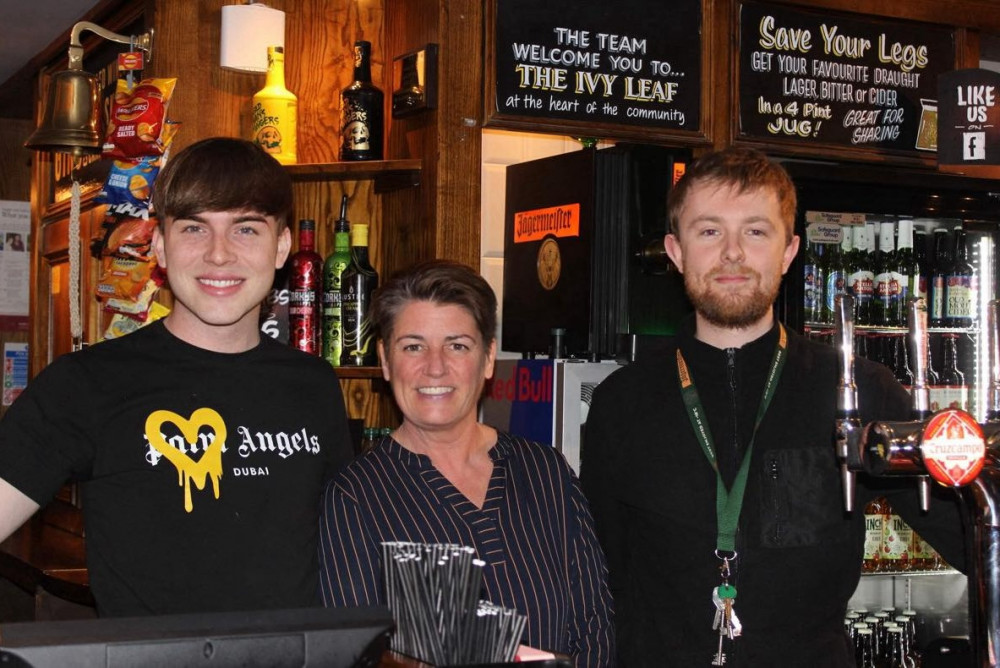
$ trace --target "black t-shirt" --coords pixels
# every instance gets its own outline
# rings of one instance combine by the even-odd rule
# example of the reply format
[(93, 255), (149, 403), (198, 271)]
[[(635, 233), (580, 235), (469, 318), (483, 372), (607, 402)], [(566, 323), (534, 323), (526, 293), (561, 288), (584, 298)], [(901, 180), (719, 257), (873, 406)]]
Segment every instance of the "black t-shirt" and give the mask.
[(160, 322), (129, 335), (62, 357), (38, 374), (0, 423), (0, 476), (43, 506), (67, 480), (82, 481), (89, 575), (100, 615), (127, 615), (308, 606), (317, 603), (317, 531), (320, 494), (327, 479), (350, 458), (351, 451), (342, 396), (335, 372), (323, 361), (263, 338), (258, 346), (241, 354), (220, 354), (194, 347), (172, 336)]

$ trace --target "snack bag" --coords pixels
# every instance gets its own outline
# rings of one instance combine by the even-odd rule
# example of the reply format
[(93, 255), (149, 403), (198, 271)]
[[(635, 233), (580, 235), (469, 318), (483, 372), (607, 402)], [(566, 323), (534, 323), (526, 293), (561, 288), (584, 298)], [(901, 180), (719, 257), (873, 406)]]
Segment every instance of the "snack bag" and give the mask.
[[(138, 300), (152, 277), (156, 263), (151, 244), (153, 230), (156, 224), (156, 219), (131, 218), (117, 219), (110, 217), (104, 222), (108, 228), (102, 251), (101, 273), (96, 290), (98, 299), (107, 303), (111, 300), (123, 300), (130, 303)], [(132, 313), (144, 312), (148, 303), (140, 308), (133, 304), (128, 307)]]
[(129, 91), (127, 80), (118, 79), (115, 99), (103, 149), (103, 157), (121, 159), (158, 155), (162, 155), (168, 146), (164, 134), (167, 111), (177, 78), (154, 78), (142, 80)]
[(151, 206), (152, 185), (161, 167), (163, 156), (149, 156), (144, 158), (125, 160), (115, 160), (103, 187), (94, 200), (96, 204), (108, 204), (108, 214), (148, 219)]
[(156, 302), (153, 302), (144, 317), (140, 319), (118, 313), (113, 316), (103, 336), (103, 340), (107, 340), (120, 337), (130, 333), (169, 314), (170, 309)]

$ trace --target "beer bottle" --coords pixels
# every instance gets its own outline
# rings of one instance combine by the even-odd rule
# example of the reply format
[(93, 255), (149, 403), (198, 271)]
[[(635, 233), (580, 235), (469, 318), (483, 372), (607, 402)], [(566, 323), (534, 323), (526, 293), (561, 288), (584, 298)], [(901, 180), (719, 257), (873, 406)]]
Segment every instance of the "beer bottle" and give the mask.
[(914, 230), (914, 245), (913, 245), (915, 261), (918, 269), (918, 278), (913, 296), (919, 299), (923, 299), (929, 314), (931, 309), (930, 296), (930, 282), (931, 268), (927, 252), (927, 245), (928, 241), (926, 232), (915, 227)]
[(926, 384), (928, 388), (930, 405), (930, 412), (936, 412), (940, 407), (935, 402), (941, 385), (940, 376), (934, 366), (932, 353), (933, 347), (928, 341), (927, 352)]
[(935, 327), (946, 327), (945, 312), (945, 287), (951, 266), (951, 256), (948, 244), (948, 230), (941, 228), (936, 228), (933, 233), (933, 260), (930, 289), (930, 305), (928, 313), (929, 325)]
[[(957, 364), (958, 356), (958, 343), (959, 335), (955, 333), (945, 333), (943, 337), (943, 354), (942, 369), (940, 373), (940, 384), (937, 394), (937, 403), (940, 409), (954, 408), (964, 410), (969, 410), (968, 395), (969, 391), (964, 375), (958, 368)], [(930, 402), (934, 403), (933, 396)]]
[(871, 628), (858, 629), (855, 644), (855, 663), (858, 668), (876, 668), (873, 632)]
[(855, 299), (855, 324), (863, 326), (872, 324), (871, 306), (874, 287), (874, 276), (869, 261), (867, 228), (864, 224), (853, 227), (852, 234), (852, 244), (853, 248), (849, 265), (848, 291)]
[(898, 235), (896, 257), (896, 278), (899, 289), (898, 297), (899, 325), (906, 325), (906, 305), (909, 298), (919, 296), (920, 269), (914, 249), (914, 222), (912, 218), (900, 218), (898, 222)]
[(873, 324), (877, 326), (898, 326), (900, 322), (899, 295), (899, 286), (896, 280), (896, 265), (894, 231), (894, 223), (890, 221), (881, 221), (878, 240), (879, 248), (875, 261), (874, 270), (875, 293), (873, 303)]
[(814, 236), (815, 225), (810, 225), (807, 231), (807, 243), (803, 269), (804, 274), (803, 291), (803, 300), (804, 318), (806, 322), (817, 323), (821, 322), (824, 301), (823, 292), (825, 281), (823, 270), (822, 245)]
[(865, 535), (862, 570), (866, 573), (872, 573), (881, 571), (881, 552), (883, 528), (883, 507), (886, 502), (884, 498), (880, 497), (869, 502), (864, 510)]
[(946, 325), (950, 327), (963, 328), (971, 327), (976, 316), (977, 286), (977, 279), (974, 268), (969, 260), (969, 253), (965, 230), (957, 226), (954, 230), (954, 248), (952, 265), (947, 275), (945, 287), (944, 304)]
[(824, 291), (823, 322), (828, 323), (834, 323), (835, 303), (836, 294), (846, 294), (849, 270), (848, 263), (852, 247), (852, 240), (849, 228), (840, 228), (841, 241), (839, 245), (831, 244), (828, 249), (826, 267), (826, 283)]
[(912, 542), (912, 530), (899, 515), (893, 513), (889, 507), (888, 514), (884, 514), (882, 549), (882, 557), (887, 566), (886, 570), (892, 572), (904, 572), (910, 570), (910, 549)]
[(908, 355), (907, 337), (906, 334), (893, 334), (889, 337), (892, 341), (893, 357), (893, 362), (892, 366), (895, 378), (908, 392), (911, 392), (914, 380), (913, 374), (909, 366)]

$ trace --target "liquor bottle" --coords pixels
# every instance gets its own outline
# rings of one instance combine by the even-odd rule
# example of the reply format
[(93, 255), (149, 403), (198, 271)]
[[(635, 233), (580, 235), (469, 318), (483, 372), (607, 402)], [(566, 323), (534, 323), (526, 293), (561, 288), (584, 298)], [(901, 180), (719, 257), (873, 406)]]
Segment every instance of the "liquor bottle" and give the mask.
[(864, 326), (872, 324), (871, 315), (871, 305), (874, 287), (874, 275), (869, 264), (868, 241), (866, 225), (858, 225), (852, 229), (852, 242), (853, 248), (849, 265), (848, 290), (855, 300), (855, 324)]
[(898, 299), (900, 319), (900, 324), (905, 326), (907, 302), (911, 298), (919, 297), (920, 290), (919, 285), (921, 272), (914, 248), (914, 222), (912, 218), (900, 218), (898, 222), (898, 234), (896, 256), (896, 278), (899, 289)]
[(945, 313), (945, 288), (951, 265), (951, 254), (948, 245), (948, 230), (941, 228), (936, 228), (933, 234), (933, 260), (930, 289), (929, 325), (935, 327), (942, 327), (946, 326)]
[(865, 534), (862, 571), (868, 573), (880, 572), (881, 568), (881, 548), (882, 544), (884, 507), (886, 503), (885, 498), (879, 497), (869, 502), (864, 509)]
[(823, 312), (822, 321), (828, 323), (834, 323), (835, 303), (836, 294), (846, 294), (849, 270), (848, 265), (852, 244), (850, 229), (841, 228), (841, 241), (839, 245), (833, 244), (829, 246), (826, 258), (826, 281), (824, 292)]
[(875, 283), (875, 292), (872, 311), (873, 324), (877, 326), (898, 326), (900, 322), (899, 293), (899, 286), (896, 280), (896, 258), (895, 254), (894, 225), (893, 221), (882, 221), (880, 225), (880, 230), (878, 239), (879, 249), (874, 263)]
[(318, 355), (320, 351), (319, 342), (319, 331), (321, 319), (320, 298), (323, 260), (315, 250), (315, 221), (308, 219), (299, 220), (299, 235), (298, 250), (290, 257), (289, 284), (289, 344), (299, 350)]
[(371, 296), (378, 283), (378, 274), (370, 264), (368, 257), (368, 224), (354, 224), (351, 228), (351, 262), (343, 272), (341, 279), (343, 333), (343, 350), (341, 360), (341, 366), (373, 366), (377, 364), (376, 346), (370, 320), (369, 308)]
[(323, 313), (322, 320), (322, 355), (332, 366), (340, 366), (343, 347), (342, 307), (341, 302), (341, 279), (344, 271), (350, 262), (350, 239), (349, 232), (350, 226), (347, 217), (348, 196), (344, 194), (342, 198), (339, 216), (334, 224), (334, 250), (324, 262), (322, 302)]
[(264, 334), (284, 344), (289, 344), (289, 315), (288, 311), (289, 299), (289, 277), (290, 261), (286, 261), (284, 265), (276, 271), (271, 290), (265, 298), (260, 313), (260, 328)]
[(252, 140), (282, 164), (296, 164), (297, 140), (296, 136), (297, 118), (297, 97), (285, 88), (284, 67), (284, 49), (280, 46), (269, 46), (267, 50), (268, 69), (264, 88), (257, 92), (252, 99)]
[[(964, 375), (958, 368), (957, 364), (958, 354), (958, 341), (959, 335), (955, 333), (945, 333), (943, 337), (943, 360), (936, 400), (940, 409), (955, 408), (965, 410), (969, 409), (968, 397), (969, 391)], [(935, 404), (935, 397), (931, 397), (931, 403)]]
[(371, 43), (367, 41), (356, 41), (354, 47), (354, 81), (341, 92), (341, 144), (340, 159), (344, 161), (383, 160), (383, 92), (371, 83)]
[(814, 225), (807, 232), (807, 245), (804, 259), (803, 306), (804, 311), (803, 316), (807, 323), (821, 323), (824, 302), (823, 291), (825, 280), (823, 273), (823, 245), (811, 235)]
[(978, 296), (978, 283), (975, 271), (969, 260), (969, 252), (965, 230), (957, 226), (954, 231), (954, 248), (952, 265), (947, 275), (944, 299), (945, 319), (947, 326), (964, 328), (971, 327), (976, 315), (976, 304)]

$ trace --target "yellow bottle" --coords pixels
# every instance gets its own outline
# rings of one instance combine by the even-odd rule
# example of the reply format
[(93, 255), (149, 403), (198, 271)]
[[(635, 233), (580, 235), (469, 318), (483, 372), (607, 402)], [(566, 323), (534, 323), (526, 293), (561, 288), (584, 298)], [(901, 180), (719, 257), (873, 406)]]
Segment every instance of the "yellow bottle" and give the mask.
[(283, 47), (272, 46), (267, 49), (268, 67), (265, 86), (252, 97), (252, 140), (259, 145), (282, 164), (293, 164), (297, 162), (296, 153), (297, 97), (286, 89), (284, 75), (284, 58)]

